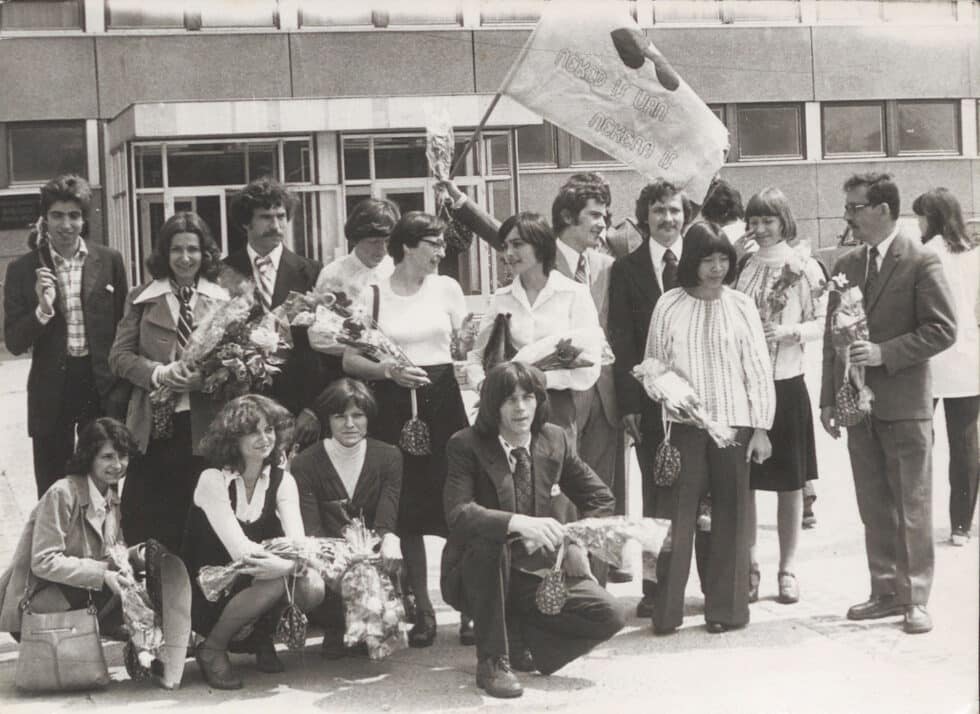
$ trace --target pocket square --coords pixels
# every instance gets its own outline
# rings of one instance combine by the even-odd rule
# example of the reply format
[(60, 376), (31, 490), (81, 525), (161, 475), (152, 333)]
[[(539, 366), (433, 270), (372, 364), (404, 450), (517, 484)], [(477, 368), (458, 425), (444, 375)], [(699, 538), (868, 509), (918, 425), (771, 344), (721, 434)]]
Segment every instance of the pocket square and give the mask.
[(561, 490), (559, 485), (560, 484), (556, 483), (551, 486), (550, 496), (555, 497), (561, 494)]
[(114, 285), (110, 284), (106, 284), (105, 288), (108, 292), (113, 293), (115, 292)]

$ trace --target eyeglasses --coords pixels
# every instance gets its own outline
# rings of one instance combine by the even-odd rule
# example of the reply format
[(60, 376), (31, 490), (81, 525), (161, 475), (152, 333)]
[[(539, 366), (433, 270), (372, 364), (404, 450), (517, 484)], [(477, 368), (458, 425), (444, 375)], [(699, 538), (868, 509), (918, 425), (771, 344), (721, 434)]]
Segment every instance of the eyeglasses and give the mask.
[(844, 203), (844, 214), (853, 213), (859, 210), (866, 207), (871, 207), (877, 204), (871, 203)]
[(447, 247), (446, 241), (442, 240), (435, 240), (427, 238), (421, 238), (420, 241), (425, 243), (431, 246), (436, 250), (441, 250), (445, 251)]

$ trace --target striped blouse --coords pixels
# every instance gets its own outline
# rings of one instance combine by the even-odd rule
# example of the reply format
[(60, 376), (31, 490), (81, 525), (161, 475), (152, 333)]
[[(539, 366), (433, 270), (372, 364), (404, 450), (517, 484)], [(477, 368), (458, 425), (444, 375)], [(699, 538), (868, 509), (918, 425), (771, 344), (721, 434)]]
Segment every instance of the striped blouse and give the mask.
[(769, 429), (773, 421), (776, 402), (772, 368), (761, 322), (754, 302), (743, 294), (726, 287), (718, 299), (708, 300), (695, 297), (682, 288), (675, 288), (661, 296), (652, 315), (645, 355), (657, 358), (686, 376), (704, 403), (710, 418), (722, 425)]

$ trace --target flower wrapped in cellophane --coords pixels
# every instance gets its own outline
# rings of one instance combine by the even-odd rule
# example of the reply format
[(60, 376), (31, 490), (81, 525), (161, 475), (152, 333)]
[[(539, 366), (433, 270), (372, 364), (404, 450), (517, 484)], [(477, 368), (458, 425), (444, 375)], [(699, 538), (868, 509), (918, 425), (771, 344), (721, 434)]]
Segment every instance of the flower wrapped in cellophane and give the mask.
[(855, 341), (865, 341), (869, 339), (869, 333), (862, 292), (857, 286), (851, 286), (843, 273), (831, 278), (831, 289), (839, 294), (840, 300), (831, 317), (831, 339), (837, 355), (843, 364), (843, 374), (842, 381), (835, 395), (836, 420), (839, 424), (848, 427), (858, 424), (871, 413), (874, 394), (865, 382), (865, 366), (850, 365), (849, 348)]
[(120, 543), (108, 547), (107, 553), (112, 564), (134, 584), (123, 589), (120, 597), (123, 620), (130, 633), (130, 642), (137, 661), (127, 663), (127, 668), (134, 679), (147, 677), (153, 661), (158, 658), (164, 645), (164, 636), (162, 626), (161, 613), (155, 612), (148, 593), (145, 582), (137, 581), (131, 564), (127, 547)]
[(600, 327), (571, 330), (567, 332), (548, 336), (529, 344), (517, 351), (511, 360), (532, 365), (547, 373), (548, 389), (569, 389), (580, 391), (589, 389), (598, 381), (602, 366), (613, 364), (614, 356)]
[(711, 419), (701, 398), (687, 379), (675, 370), (654, 357), (648, 357), (633, 368), (632, 374), (643, 386), (649, 397), (661, 404), (668, 419), (676, 422), (692, 424), (706, 431), (720, 449), (735, 445), (732, 429), (719, 424)]
[(624, 516), (611, 516), (598, 518), (585, 518), (564, 525), (566, 537), (587, 550), (594, 556), (616, 568), (622, 568), (624, 564), (624, 549), (629, 542), (636, 541), (640, 546), (643, 557), (644, 579), (656, 581), (656, 563), (670, 529), (670, 521), (651, 518), (630, 519)]

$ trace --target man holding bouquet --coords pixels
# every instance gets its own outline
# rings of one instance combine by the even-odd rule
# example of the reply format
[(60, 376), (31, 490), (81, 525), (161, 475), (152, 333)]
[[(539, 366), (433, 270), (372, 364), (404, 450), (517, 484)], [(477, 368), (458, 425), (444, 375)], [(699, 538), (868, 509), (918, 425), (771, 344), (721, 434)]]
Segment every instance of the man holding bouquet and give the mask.
[[(869, 418), (848, 429), (848, 445), (859, 511), (864, 525), (871, 582), (871, 598), (850, 608), (846, 616), (854, 621), (904, 615), (904, 632), (911, 634), (928, 632), (933, 626), (926, 608), (932, 582), (934, 563), (931, 505), (932, 394), (928, 360), (954, 343), (956, 328), (952, 299), (939, 259), (913, 238), (900, 233), (896, 224), (900, 207), (899, 190), (888, 174), (871, 173), (852, 176), (844, 185), (846, 200), (843, 215), (853, 236), (865, 245), (841, 256), (831, 274), (845, 276), (849, 285), (862, 288), (869, 339), (853, 341), (847, 349), (850, 365), (865, 368), (865, 381), (874, 397)], [(820, 422), (833, 439), (841, 435), (834, 399), (840, 385), (841, 360), (834, 347), (832, 331), (839, 293), (831, 293), (824, 340)]]

